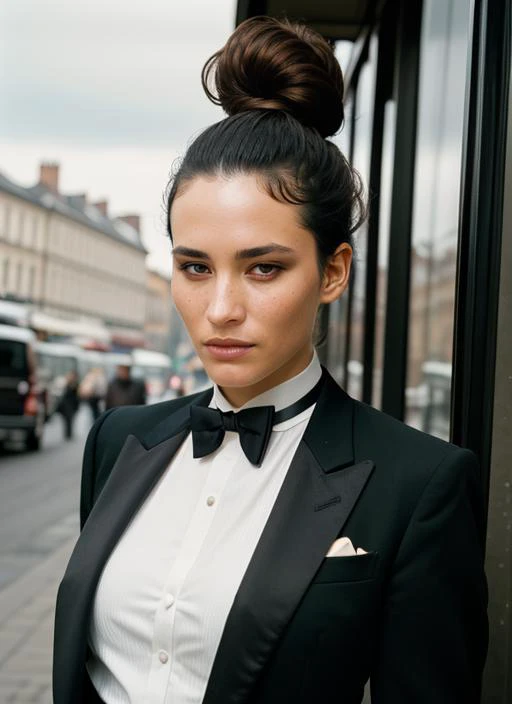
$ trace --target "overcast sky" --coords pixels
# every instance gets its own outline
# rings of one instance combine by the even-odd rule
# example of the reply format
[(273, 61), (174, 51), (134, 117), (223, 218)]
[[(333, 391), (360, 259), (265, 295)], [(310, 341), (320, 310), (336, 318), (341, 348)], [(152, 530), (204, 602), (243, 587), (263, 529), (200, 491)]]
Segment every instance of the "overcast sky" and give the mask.
[(3, 87), (0, 108), (0, 170), (13, 180), (27, 186), (35, 184), (42, 159), (61, 162), (60, 187), (63, 192), (86, 192), (91, 200), (108, 199), (110, 214), (139, 213), (142, 217), (143, 239), (150, 253), (147, 264), (169, 274), (170, 258), (162, 209), (162, 196), (173, 160), (183, 154), (187, 143), (200, 129), (223, 117), (221, 110), (209, 102), (201, 89), (200, 72), (204, 61), (223, 44), (234, 27), (236, 0), (0, 0), (0, 81)]

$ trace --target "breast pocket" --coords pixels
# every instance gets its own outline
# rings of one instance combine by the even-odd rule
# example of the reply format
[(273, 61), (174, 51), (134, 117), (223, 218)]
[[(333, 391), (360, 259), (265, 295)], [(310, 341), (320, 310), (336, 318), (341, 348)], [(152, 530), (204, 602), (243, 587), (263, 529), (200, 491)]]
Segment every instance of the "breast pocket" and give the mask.
[(320, 584), (346, 582), (358, 582), (370, 580), (374, 578), (379, 557), (377, 552), (369, 552), (364, 554), (338, 557), (326, 557), (323, 561), (313, 580), (312, 584)]

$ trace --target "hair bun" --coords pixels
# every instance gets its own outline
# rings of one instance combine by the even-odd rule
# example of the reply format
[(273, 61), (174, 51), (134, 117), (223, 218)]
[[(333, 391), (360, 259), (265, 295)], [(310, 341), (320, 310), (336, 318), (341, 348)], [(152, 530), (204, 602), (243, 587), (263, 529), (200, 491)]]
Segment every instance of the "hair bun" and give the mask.
[[(343, 96), (344, 88), (342, 71), (330, 45), (321, 35), (307, 26), (262, 16), (248, 19), (238, 26), (222, 49), (215, 53), (205, 64), (202, 74), (203, 87), (211, 101), (222, 106), (228, 116), (254, 109), (274, 109), (286, 111), (306, 126), (315, 128), (323, 137), (334, 135), (343, 123)], [(209, 87), (214, 74), (215, 95)]]

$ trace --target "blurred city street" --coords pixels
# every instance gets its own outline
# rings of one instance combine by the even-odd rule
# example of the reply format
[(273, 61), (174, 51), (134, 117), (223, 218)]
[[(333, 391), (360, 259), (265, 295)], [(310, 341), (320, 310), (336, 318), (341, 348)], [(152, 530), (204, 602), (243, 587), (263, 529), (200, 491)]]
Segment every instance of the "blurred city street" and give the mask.
[(54, 604), (57, 588), (78, 532), (78, 510), (81, 458), (86, 435), (91, 423), (90, 411), (82, 406), (75, 420), (75, 434), (73, 440), (65, 441), (61, 418), (56, 414), (46, 426), (42, 450), (38, 452), (27, 452), (14, 446), (7, 448), (0, 453), (0, 494), (2, 498), (2, 509), (0, 513), (0, 672), (0, 704), (33, 702), (44, 704), (51, 704), (51, 665)]

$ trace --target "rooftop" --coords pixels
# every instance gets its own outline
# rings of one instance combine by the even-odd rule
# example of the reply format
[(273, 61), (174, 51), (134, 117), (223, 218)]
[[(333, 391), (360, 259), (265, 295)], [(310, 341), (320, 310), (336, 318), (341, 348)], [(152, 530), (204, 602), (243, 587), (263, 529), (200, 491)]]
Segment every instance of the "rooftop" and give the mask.
[(0, 172), (0, 192), (8, 193), (33, 204), (46, 210), (55, 212), (89, 228), (100, 232), (116, 240), (133, 247), (142, 252), (146, 252), (139, 233), (137, 229), (119, 217), (111, 218), (105, 215), (100, 208), (88, 203), (84, 195), (68, 195), (56, 193), (42, 183), (27, 188), (16, 183)]

